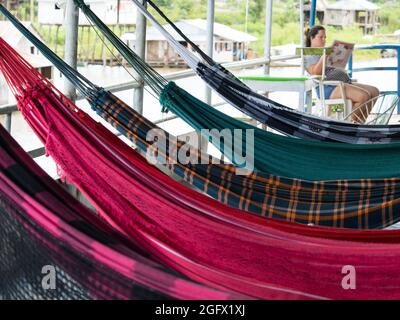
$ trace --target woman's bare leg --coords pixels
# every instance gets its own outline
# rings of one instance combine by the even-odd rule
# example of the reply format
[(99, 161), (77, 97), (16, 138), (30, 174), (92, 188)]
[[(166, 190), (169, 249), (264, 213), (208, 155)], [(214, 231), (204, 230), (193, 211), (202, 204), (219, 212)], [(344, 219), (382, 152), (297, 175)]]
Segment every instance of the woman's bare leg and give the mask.
[[(343, 84), (346, 98), (351, 100), (353, 105), (352, 108), (354, 110), (358, 108), (362, 104), (369, 100), (372, 96), (367, 90), (358, 86), (354, 86), (353, 84)], [(359, 110), (352, 115), (352, 120), (356, 122), (365, 122), (369, 114), (362, 110)], [(337, 86), (332, 93), (329, 99), (338, 99), (343, 98), (341, 91), (339, 86)]]
[(371, 94), (371, 98), (374, 98), (378, 96), (380, 92), (379, 93), (379, 89), (373, 86), (365, 84), (359, 83), (353, 83), (352, 85), (359, 87), (366, 90)]
[(359, 83), (354, 83), (353, 85), (357, 86), (368, 91), (370, 93), (371, 97), (371, 102), (372, 103), (368, 104), (368, 113), (370, 113), (376, 101), (375, 97), (379, 96), (379, 89), (373, 86), (365, 84)]

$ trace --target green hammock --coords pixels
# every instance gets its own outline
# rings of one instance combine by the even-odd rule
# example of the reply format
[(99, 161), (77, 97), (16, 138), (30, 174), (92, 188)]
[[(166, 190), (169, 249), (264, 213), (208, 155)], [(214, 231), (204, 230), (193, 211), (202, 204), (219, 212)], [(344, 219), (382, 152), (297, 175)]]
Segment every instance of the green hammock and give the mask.
[[(298, 178), (309, 180), (320, 180), (400, 177), (400, 143), (395, 143), (384, 145), (350, 145), (302, 140), (274, 134), (234, 119), (211, 107), (170, 82), (161, 93), (160, 100), (165, 110), (170, 110), (192, 126), (197, 130), (213, 128), (219, 130), (250, 129), (254, 129), (254, 148), (255, 168), (260, 171), (274, 174), (280, 176)], [(242, 145), (245, 146), (245, 135), (242, 135)], [(220, 150), (224, 152), (222, 140)], [(234, 141), (230, 143), (238, 143)]]

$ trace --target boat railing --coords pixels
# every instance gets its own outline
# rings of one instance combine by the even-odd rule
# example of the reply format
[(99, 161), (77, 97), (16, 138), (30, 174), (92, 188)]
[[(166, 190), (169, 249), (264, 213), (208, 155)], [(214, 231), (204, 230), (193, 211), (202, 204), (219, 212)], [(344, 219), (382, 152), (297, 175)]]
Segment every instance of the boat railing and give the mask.
[[(350, 58), (349, 63), (349, 74), (351, 78), (354, 72), (377, 71), (397, 71), (397, 88), (391, 91), (382, 91), (382, 93), (386, 93), (397, 94), (400, 98), (400, 44), (393, 43), (393, 44), (388, 43), (388, 44), (361, 45), (355, 46), (355, 50), (396, 50), (397, 54), (397, 66), (373, 66), (358, 68), (353, 68), (353, 54)], [(397, 111), (400, 115), (400, 102), (397, 108)]]

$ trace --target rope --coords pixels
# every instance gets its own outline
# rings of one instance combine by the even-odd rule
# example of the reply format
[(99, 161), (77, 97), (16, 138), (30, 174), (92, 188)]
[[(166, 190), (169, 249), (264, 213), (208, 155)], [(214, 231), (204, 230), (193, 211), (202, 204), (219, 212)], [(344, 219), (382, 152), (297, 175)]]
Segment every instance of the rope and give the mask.
[[(80, 8), (85, 15), (91, 22), (92, 27), (96, 30), (96, 32), (101, 39), (97, 31), (98, 29), (108, 40), (113, 46), (117, 48), (122, 57), (128, 61), (135, 69), (144, 81), (159, 95), (168, 81), (166, 80), (158, 73), (149, 66), (132, 50), (103, 23), (90, 9), (82, 0), (74, 0), (76, 5)], [(128, 71), (128, 72), (135, 80), (135, 77)], [(109, 51), (110, 49), (106, 46)]]

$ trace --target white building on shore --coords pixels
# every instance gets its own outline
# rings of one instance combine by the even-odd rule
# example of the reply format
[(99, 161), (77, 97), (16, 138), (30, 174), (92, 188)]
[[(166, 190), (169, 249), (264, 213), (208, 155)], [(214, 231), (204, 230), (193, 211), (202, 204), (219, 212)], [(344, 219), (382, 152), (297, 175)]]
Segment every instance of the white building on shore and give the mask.
[[(129, 0), (85, 0), (85, 2), (90, 8), (105, 24), (110, 25), (122, 24), (129, 25), (134, 25), (136, 22), (136, 16), (137, 10), (134, 4)], [(44, 25), (61, 25), (64, 23), (66, 2), (65, 0), (38, 0), (38, 23)], [(79, 25), (84, 26), (91, 25), (84, 15), (85, 14), (79, 14)]]
[[(245, 59), (249, 53), (251, 43), (257, 40), (257, 38), (249, 34), (219, 23), (214, 23), (214, 53), (213, 57), (216, 62), (228, 62)], [(152, 65), (165, 66), (175, 66), (186, 65), (183, 60), (168, 43), (163, 35), (154, 27), (149, 27), (146, 36), (147, 41), (146, 48), (146, 61)], [(207, 21), (202, 19), (194, 19), (192, 20), (180, 20), (175, 23), (178, 28), (194, 43), (200, 47), (206, 53), (207, 32), (206, 34)], [(191, 47), (169, 24), (162, 26), (178, 41), (186, 47)], [(124, 33), (121, 38), (133, 49), (135, 46), (135, 42), (136, 38), (134, 33)]]
[[(31, 43), (31, 42), (16, 29), (10, 21), (0, 21), (0, 37), (6, 41), (10, 45), (32, 65), (41, 73), (49, 79), (53, 79), (54, 77), (52, 64), (45, 58), (40, 53)], [(14, 97), (9, 88), (2, 75), (0, 73), (0, 105), (11, 103), (15, 101)], [(41, 39), (40, 35), (36, 31), (30, 22), (23, 22), (24, 26), (37, 37)]]

